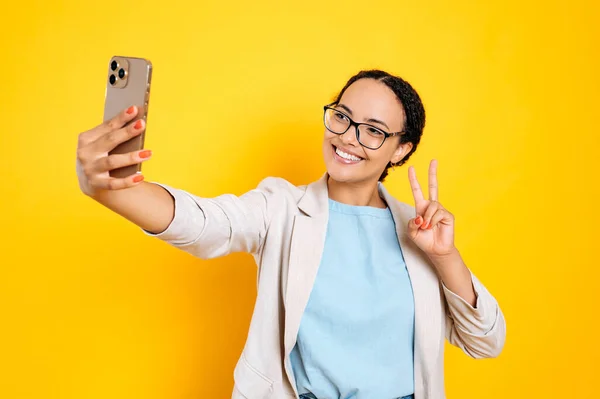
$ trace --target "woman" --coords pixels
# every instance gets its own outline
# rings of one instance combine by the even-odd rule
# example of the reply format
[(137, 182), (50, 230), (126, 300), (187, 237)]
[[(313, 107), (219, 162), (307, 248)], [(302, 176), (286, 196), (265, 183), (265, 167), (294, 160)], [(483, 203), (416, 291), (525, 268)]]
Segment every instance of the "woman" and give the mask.
[(228, 194), (213, 198), (202, 198), (168, 186), (144, 182), (140, 174), (121, 179), (109, 178), (108, 170), (148, 160), (150, 151), (108, 156), (108, 150), (144, 130), (143, 122), (125, 126), (138, 112), (133, 106), (110, 121), (79, 135), (77, 172), (81, 189), (87, 195), (135, 223), (146, 232), (205, 260), (241, 250), (253, 254), (258, 266), (258, 294), (246, 344), (234, 372), (234, 398), (386, 398), (440, 399), (444, 397), (443, 365), (444, 337), (473, 358), (495, 357), (501, 352), (505, 339), (505, 322), (496, 300), (467, 268), (454, 244), (454, 217), (438, 202), (437, 163), (432, 160), (429, 172), (429, 199), (425, 198), (412, 167), (408, 171), (415, 207), (396, 201), (381, 184), (389, 169), (404, 164), (417, 147), (425, 122), (425, 113), (419, 96), (406, 81), (379, 70), (363, 71), (351, 78), (333, 103), (324, 108), (325, 133), (322, 147), (327, 171), (320, 180), (299, 188), (280, 178), (267, 178), (256, 188), (238, 197)]

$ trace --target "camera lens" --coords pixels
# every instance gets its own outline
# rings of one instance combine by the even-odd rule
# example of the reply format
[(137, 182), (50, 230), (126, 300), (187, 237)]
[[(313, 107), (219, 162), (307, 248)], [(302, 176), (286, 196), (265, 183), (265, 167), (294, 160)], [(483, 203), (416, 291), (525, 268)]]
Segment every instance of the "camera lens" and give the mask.
[(115, 75), (111, 75), (109, 79), (110, 84), (113, 85), (116, 83), (116, 79)]
[(111, 62), (111, 70), (115, 71), (118, 67), (118, 65), (117, 61), (112, 60), (114, 61)]
[(125, 70), (122, 68), (121, 68), (118, 73), (119, 78), (122, 79), (125, 77)]

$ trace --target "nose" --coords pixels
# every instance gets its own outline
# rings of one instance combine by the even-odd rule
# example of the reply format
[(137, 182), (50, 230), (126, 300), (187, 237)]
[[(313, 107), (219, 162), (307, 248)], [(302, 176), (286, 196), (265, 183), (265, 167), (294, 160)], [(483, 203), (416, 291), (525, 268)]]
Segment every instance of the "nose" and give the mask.
[(351, 126), (345, 133), (341, 135), (341, 139), (344, 144), (352, 145), (354, 146), (358, 146), (359, 144), (357, 138), (357, 127), (355, 126)]

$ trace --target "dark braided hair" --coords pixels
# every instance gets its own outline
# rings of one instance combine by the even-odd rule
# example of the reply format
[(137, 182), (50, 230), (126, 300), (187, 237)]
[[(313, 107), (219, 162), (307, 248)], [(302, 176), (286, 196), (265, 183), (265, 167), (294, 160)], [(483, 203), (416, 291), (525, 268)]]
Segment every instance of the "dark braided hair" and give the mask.
[(400, 143), (412, 142), (413, 146), (409, 153), (400, 161), (393, 165), (389, 162), (379, 179), (382, 183), (388, 174), (388, 169), (393, 166), (400, 166), (404, 164), (415, 151), (420, 141), (425, 124), (425, 112), (424, 107), (418, 94), (408, 82), (399, 77), (390, 74), (384, 71), (373, 69), (375, 70), (364, 70), (350, 78), (335, 100), (334, 104), (337, 104), (348, 87), (353, 83), (360, 79), (373, 79), (382, 82), (394, 92), (404, 110), (405, 115), (404, 128), (405, 134), (400, 136)]

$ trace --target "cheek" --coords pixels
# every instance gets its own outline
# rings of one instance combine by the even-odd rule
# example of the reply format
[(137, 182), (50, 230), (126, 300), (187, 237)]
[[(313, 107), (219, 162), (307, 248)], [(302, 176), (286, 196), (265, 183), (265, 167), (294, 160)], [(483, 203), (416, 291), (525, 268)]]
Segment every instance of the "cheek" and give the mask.
[(331, 147), (332, 143), (331, 142), (331, 138), (330, 136), (329, 138), (327, 134), (325, 134), (323, 140), (323, 155), (326, 160), (333, 157), (332, 156), (331, 152)]
[(384, 167), (389, 161), (391, 157), (388, 152), (386, 148), (381, 148), (377, 150), (364, 149), (368, 157), (369, 157), (370, 163), (377, 167)]
[(323, 137), (324, 141), (328, 142), (332, 140), (331, 139), (337, 136), (337, 135), (334, 134), (325, 129), (323, 133)]
[(327, 131), (325, 131), (323, 137), (323, 146), (324, 150), (328, 149), (331, 147), (333, 138), (336, 137), (335, 135)]

